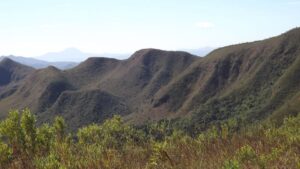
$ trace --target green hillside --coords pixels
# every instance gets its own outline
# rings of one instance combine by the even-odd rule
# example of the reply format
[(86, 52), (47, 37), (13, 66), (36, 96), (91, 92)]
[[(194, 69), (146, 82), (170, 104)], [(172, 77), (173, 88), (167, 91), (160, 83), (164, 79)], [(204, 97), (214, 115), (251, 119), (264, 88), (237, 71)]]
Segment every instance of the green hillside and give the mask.
[[(147, 122), (171, 119), (174, 125), (197, 133), (214, 125), (233, 120), (248, 124), (269, 120), (280, 123), (284, 117), (297, 114), (299, 110), (299, 89), (300, 83), (298, 69), (300, 69), (300, 29), (296, 28), (276, 37), (259, 41), (229, 46), (217, 49), (204, 57), (197, 57), (185, 52), (177, 51), (164, 51), (156, 49), (143, 49), (136, 52), (127, 60), (119, 60), (107, 58), (90, 58), (72, 69), (62, 71), (53, 67), (35, 70), (9, 60), (11, 64), (5, 64), (9, 59), (4, 59), (0, 65), (6, 65), (2, 72), (3, 76), (0, 88), (0, 117), (4, 118), (10, 109), (22, 109), (28, 107), (37, 115), (39, 123), (52, 121), (57, 114), (65, 118), (70, 130), (74, 131), (79, 127), (92, 123), (100, 123), (116, 114), (120, 114), (127, 123), (142, 125)], [(14, 73), (7, 73), (7, 69)]]

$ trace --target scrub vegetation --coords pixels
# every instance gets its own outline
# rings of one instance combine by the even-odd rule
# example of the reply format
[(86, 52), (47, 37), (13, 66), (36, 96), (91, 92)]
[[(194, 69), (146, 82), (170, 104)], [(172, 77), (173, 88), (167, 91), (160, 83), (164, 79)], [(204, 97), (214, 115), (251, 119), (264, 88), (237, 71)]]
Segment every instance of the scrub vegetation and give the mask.
[(27, 109), (21, 111), (11, 111), (6, 119), (0, 122), (0, 168), (15, 169), (124, 169), (197, 169), (201, 168), (210, 169), (220, 168), (227, 169), (252, 168), (264, 169), (265, 168), (300, 168), (300, 115), (285, 118), (280, 126), (275, 126), (271, 122), (267, 122), (241, 128), (235, 120), (226, 121), (219, 125), (214, 125), (203, 131), (193, 132), (198, 134), (191, 135), (182, 128), (178, 127), (169, 121), (163, 121), (155, 123), (148, 123), (147, 125), (136, 127), (123, 122), (121, 116), (115, 116), (101, 124), (93, 124), (80, 128), (75, 132), (68, 132), (66, 124), (62, 117), (56, 117), (54, 121), (50, 124), (36, 125), (36, 117)]

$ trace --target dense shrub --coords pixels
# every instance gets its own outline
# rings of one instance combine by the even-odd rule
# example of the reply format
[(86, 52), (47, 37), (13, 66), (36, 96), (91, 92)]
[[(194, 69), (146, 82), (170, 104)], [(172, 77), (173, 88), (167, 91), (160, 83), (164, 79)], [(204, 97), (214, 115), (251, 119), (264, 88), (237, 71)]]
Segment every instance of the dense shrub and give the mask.
[(16, 111), (10, 112), (7, 118), (0, 123), (0, 168), (17, 169), (83, 169), (85, 168), (94, 169), (131, 169), (135, 168), (156, 169), (192, 169), (205, 168), (209, 169), (218, 168), (230, 169), (249, 168), (300, 168), (300, 116), (286, 118), (282, 126), (276, 127), (272, 124), (249, 127), (239, 131), (235, 130), (238, 124), (236, 120), (230, 120), (215, 126), (211, 126), (208, 130), (200, 132), (197, 136), (192, 137), (183, 130), (179, 130), (173, 126), (167, 121), (149, 124), (141, 128), (138, 128), (124, 123), (120, 116), (115, 116), (111, 119), (107, 120), (102, 124), (93, 124), (79, 129), (77, 133), (67, 133), (67, 128), (63, 118), (59, 117), (55, 118), (53, 124), (44, 124), (38, 127), (36, 125), (36, 117), (27, 109), (20, 112)]

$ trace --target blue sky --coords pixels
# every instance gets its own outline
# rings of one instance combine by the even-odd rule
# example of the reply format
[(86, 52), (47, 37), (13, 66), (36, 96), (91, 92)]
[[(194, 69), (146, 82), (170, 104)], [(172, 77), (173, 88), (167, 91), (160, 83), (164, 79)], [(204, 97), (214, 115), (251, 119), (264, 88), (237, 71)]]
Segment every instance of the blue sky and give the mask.
[(127, 53), (143, 48), (157, 48), (169, 50), (186, 49), (193, 49), (205, 47), (218, 47), (238, 43), (252, 41), (266, 38), (280, 34), (292, 28), (300, 26), (300, 0), (266, 0), (262, 1), (252, 0), (163, 0), (44, 0), (1, 0), (0, 5), (0, 55), (6, 55), (11, 54), (25, 56), (37, 56), (49, 52), (62, 50), (69, 47), (74, 47), (90, 53)]

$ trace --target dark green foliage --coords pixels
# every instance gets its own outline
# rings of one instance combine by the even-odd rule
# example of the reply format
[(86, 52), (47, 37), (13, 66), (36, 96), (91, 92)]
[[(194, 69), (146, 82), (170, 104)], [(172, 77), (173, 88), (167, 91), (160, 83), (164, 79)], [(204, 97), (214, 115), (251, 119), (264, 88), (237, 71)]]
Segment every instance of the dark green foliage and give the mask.
[(56, 117), (53, 124), (54, 133), (56, 137), (56, 141), (59, 142), (63, 142), (66, 136), (66, 127), (64, 119), (61, 117)]
[(120, 116), (115, 116), (111, 119), (106, 121), (101, 125), (98, 125), (94, 124), (84, 127), (80, 129), (79, 130), (77, 134), (79, 143), (84, 144), (98, 144), (102, 146), (103, 148), (107, 148), (122, 149), (125, 145), (130, 144), (139, 144), (145, 141), (145, 139), (143, 135), (144, 134), (139, 131), (135, 130), (135, 129), (128, 125), (123, 124), (123, 123)]
[(33, 156), (35, 152), (36, 148), (37, 131), (36, 131), (37, 129), (35, 125), (36, 125), (36, 119), (34, 115), (27, 109), (22, 112), (21, 121), (20, 119), (21, 126), (20, 126), (23, 131), (24, 135), (25, 148), (27, 152), (30, 156)]

